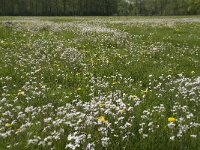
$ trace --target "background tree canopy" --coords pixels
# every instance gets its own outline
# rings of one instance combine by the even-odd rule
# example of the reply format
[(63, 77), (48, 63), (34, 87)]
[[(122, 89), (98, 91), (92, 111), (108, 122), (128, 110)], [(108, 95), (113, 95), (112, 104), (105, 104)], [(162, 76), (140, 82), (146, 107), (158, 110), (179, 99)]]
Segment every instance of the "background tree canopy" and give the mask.
[(89, 16), (89, 15), (93, 16), (100, 15), (104, 16), (111, 15), (200, 15), (200, 0), (0, 0), (0, 15), (8, 15), (35, 16), (52, 16), (73, 15), (77, 15), (81, 16), (84, 15)]

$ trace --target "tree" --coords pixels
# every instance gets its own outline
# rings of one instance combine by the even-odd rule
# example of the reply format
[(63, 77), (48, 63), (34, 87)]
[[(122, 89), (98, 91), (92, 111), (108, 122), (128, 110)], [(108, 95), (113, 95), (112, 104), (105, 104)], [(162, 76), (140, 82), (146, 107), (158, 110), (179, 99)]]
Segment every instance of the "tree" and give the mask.
[(187, 15), (185, 14), (191, 15), (195, 15), (200, 14), (200, 0), (0, 0), (0, 15), (47, 15), (51, 16), (70, 15), (128, 15)]

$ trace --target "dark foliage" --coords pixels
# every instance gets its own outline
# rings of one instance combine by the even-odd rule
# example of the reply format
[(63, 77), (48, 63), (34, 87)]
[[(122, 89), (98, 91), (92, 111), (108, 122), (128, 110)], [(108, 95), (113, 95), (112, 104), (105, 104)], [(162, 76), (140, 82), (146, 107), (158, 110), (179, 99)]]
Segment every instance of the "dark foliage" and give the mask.
[(0, 0), (0, 15), (15, 16), (19, 15), (24, 16), (61, 16), (65, 15), (70, 16), (95, 16), (99, 15), (103, 16), (116, 15), (195, 15), (200, 14), (200, 0)]

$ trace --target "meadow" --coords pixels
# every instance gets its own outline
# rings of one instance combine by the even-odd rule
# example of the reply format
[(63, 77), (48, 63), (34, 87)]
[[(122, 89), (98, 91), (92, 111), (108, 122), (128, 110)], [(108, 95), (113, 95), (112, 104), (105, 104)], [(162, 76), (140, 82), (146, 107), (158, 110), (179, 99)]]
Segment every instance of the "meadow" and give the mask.
[(74, 149), (99, 150), (103, 149), (114, 150), (200, 150), (200, 20), (200, 16), (189, 16), (187, 17), (0, 17), (0, 150), (53, 150)]

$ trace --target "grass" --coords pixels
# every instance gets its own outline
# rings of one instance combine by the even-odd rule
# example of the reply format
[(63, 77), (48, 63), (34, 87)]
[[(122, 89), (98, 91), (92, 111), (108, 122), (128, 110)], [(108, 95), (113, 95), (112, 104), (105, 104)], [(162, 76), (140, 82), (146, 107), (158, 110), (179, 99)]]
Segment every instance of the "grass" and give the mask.
[[(134, 149), (138, 150), (161, 149), (198, 149), (200, 137), (199, 129), (200, 125), (199, 118), (200, 76), (200, 44), (199, 40), (200, 32), (199, 15), (189, 17), (63, 17), (0, 17), (0, 126), (0, 149), (59, 149)], [(176, 121), (172, 122), (167, 121), (169, 117), (174, 117)], [(100, 116), (106, 118), (102, 120)]]

